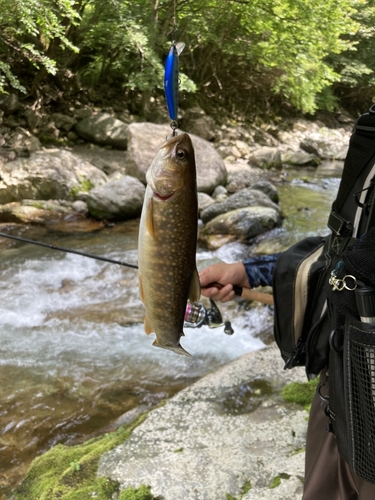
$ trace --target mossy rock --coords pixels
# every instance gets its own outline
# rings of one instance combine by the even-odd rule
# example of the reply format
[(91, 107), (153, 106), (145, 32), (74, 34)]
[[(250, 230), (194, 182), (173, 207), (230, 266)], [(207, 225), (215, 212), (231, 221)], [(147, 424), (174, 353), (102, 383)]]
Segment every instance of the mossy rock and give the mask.
[[(23, 481), (12, 492), (12, 499), (17, 500), (90, 500), (94, 497), (98, 500), (112, 500), (120, 490), (119, 483), (103, 477), (97, 477), (98, 463), (101, 455), (124, 442), (129, 436), (134, 428), (144, 420), (145, 415), (143, 415), (127, 428), (120, 427), (116, 432), (106, 434), (98, 438), (92, 439), (82, 444), (74, 446), (57, 445), (47, 452), (33, 461)], [(117, 499), (122, 500), (150, 500), (154, 499), (148, 486), (142, 486), (138, 489), (130, 488), (121, 492)]]

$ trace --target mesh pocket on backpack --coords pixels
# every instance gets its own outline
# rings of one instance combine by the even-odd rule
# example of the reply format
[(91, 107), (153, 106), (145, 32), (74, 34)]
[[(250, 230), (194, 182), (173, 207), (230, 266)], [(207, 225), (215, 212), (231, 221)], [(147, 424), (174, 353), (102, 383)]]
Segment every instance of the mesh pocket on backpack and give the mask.
[(368, 325), (354, 320), (350, 320), (346, 329), (348, 333), (347, 344), (347, 352), (348, 374), (349, 406), (353, 453), (353, 470), (359, 475), (368, 481), (375, 483), (375, 325)]
[(368, 482), (375, 483), (375, 325), (360, 322), (352, 318), (347, 318), (345, 324), (344, 342), (342, 351), (333, 346), (330, 369), (330, 385), (332, 389), (330, 396), (330, 405), (333, 429), (337, 439), (337, 443), (340, 454), (344, 460), (348, 462), (353, 471)]

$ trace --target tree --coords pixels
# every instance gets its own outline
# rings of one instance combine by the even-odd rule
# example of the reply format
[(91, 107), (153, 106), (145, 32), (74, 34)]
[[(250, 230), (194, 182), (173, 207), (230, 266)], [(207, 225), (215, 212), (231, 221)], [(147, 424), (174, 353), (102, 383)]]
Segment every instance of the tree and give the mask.
[(70, 25), (76, 24), (80, 19), (73, 0), (58, 0), (54, 1), (42, 0), (0, 0), (0, 52), (1, 56), (0, 69), (0, 91), (4, 92), (11, 86), (25, 93), (25, 88), (21, 83), (13, 68), (20, 64), (29, 63), (40, 71), (53, 74), (56, 72), (57, 66), (55, 58), (58, 47), (67, 48), (74, 50), (78, 50), (69, 40), (67, 35)]

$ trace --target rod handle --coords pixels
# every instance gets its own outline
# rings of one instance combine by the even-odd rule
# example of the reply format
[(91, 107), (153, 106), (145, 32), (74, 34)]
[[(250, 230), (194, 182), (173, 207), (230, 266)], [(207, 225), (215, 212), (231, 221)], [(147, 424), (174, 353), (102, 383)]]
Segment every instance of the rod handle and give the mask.
[[(234, 284), (233, 289), (236, 295), (246, 300), (255, 301), (270, 305), (274, 305), (274, 300), (272, 295), (267, 293), (261, 292), (253, 289), (243, 288)], [(215, 282), (207, 285), (203, 288), (209, 288), (214, 287), (220, 290), (225, 285)]]

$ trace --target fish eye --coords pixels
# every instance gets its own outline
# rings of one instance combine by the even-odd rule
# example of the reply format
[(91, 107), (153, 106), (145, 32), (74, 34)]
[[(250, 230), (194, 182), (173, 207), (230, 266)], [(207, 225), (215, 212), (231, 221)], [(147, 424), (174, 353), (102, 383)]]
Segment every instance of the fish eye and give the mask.
[(181, 160), (185, 159), (186, 155), (184, 150), (180, 149), (179, 148), (176, 152), (176, 156)]

